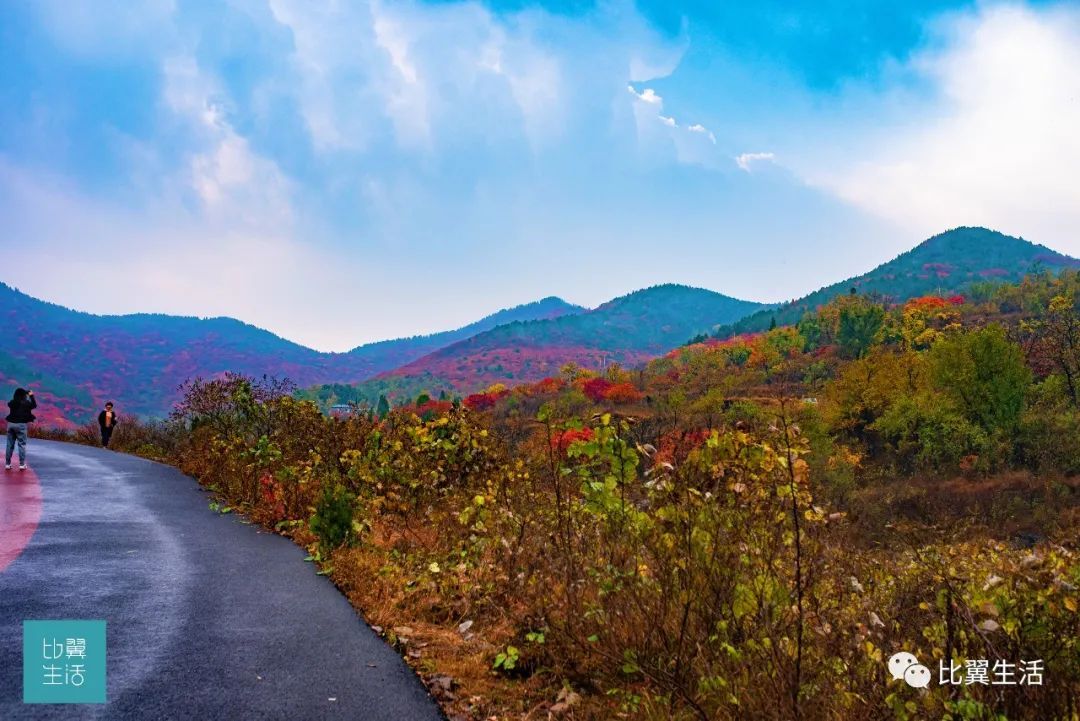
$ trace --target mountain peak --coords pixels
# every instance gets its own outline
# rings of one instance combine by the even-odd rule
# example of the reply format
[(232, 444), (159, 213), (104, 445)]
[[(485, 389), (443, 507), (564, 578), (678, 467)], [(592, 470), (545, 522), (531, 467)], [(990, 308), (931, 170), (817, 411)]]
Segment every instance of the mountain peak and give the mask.
[(795, 323), (806, 313), (853, 289), (859, 292), (876, 294), (899, 302), (925, 294), (963, 294), (974, 283), (982, 281), (1017, 282), (1029, 273), (1080, 266), (1080, 261), (1038, 244), (983, 227), (961, 226), (932, 236), (911, 249), (865, 273), (828, 286), (774, 310), (758, 312), (720, 330), (721, 336), (764, 330), (774, 321), (779, 324)]
[(908, 258), (920, 261), (924, 264), (941, 264), (959, 267), (967, 267), (968, 271), (984, 277), (1009, 275), (1015, 272), (1023, 273), (1037, 271), (1040, 266), (1061, 267), (1072, 267), (1080, 264), (1077, 260), (1039, 244), (983, 227), (961, 226), (940, 233), (927, 239), (908, 252), (881, 266), (883, 268), (903, 261)]

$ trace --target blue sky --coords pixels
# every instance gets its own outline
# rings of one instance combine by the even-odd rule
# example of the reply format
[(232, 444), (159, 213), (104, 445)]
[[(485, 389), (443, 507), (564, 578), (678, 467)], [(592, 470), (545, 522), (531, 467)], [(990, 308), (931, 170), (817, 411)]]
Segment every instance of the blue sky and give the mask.
[(494, 310), (554, 294), (587, 306), (656, 282), (681, 282), (757, 300), (786, 300), (871, 267), (940, 230), (963, 224), (984, 224), (1080, 256), (1080, 133), (1080, 11), (1076, 4), (764, 2), (309, 2), (305, 0), (230, 0), (226, 2), (45, 0), (0, 5), (0, 243), (7, 262), (0, 278), (42, 298), (98, 313), (146, 311), (238, 317), (315, 348), (344, 350), (361, 342), (459, 326)]

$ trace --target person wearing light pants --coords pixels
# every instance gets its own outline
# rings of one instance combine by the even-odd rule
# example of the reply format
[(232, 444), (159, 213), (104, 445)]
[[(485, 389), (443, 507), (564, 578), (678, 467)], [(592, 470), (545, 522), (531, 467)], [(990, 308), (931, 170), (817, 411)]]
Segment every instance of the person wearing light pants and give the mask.
[(8, 402), (9, 412), (6, 418), (7, 424), (7, 438), (5, 462), (5, 470), (10, 470), (13, 453), (17, 445), (20, 470), (26, 470), (26, 449), (28, 424), (36, 419), (31, 412), (37, 407), (33, 392), (20, 387), (15, 390), (12, 400)]

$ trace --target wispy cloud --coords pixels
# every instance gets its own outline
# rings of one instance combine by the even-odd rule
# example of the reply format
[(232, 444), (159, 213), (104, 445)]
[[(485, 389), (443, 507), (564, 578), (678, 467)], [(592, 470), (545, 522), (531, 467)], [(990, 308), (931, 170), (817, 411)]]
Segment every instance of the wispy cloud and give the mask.
[[(718, 167), (718, 157), (711, 146), (716, 146), (716, 138), (713, 132), (699, 122), (683, 126), (674, 115), (664, 115), (664, 99), (650, 87), (646, 87), (639, 91), (631, 84), (626, 87), (633, 98), (635, 114), (637, 120), (639, 142), (648, 145), (656, 145), (658, 141), (664, 142), (672, 148), (675, 159), (679, 162), (708, 167)], [(662, 127), (666, 134), (661, 136), (654, 131), (657, 125)], [(709, 145), (703, 147), (705, 140)]]
[(771, 152), (748, 152), (737, 155), (734, 159), (739, 168), (746, 172), (752, 172), (754, 164), (762, 162), (773, 162), (775, 159), (775, 154)]
[(699, 133), (705, 135), (709, 139), (711, 143), (715, 144), (716, 140), (715, 135), (701, 124), (693, 124), (688, 127), (687, 130), (694, 133)]
[(662, 106), (662, 98), (651, 88), (645, 88), (639, 93), (632, 85), (628, 85), (627, 88), (630, 93), (639, 99), (649, 104)]

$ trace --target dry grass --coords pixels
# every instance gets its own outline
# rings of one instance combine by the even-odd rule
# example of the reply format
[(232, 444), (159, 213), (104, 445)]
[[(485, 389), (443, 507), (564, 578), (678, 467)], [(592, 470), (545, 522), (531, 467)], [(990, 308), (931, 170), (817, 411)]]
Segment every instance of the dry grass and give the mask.
[[(510, 678), (492, 671), (492, 658), (515, 638), (515, 626), (504, 613), (474, 613), (464, 604), (448, 609), (437, 587), (418, 587), (388, 561), (388, 554), (402, 538), (402, 533), (381, 523), (372, 531), (372, 542), (361, 547), (339, 549), (328, 561), (329, 576), (363, 617), (413, 667), (450, 719), (544, 719), (551, 718), (580, 719), (597, 717), (582, 707), (567, 707), (564, 713), (552, 713), (560, 688), (553, 677), (540, 671), (525, 678)], [(434, 539), (436, 531), (430, 528), (416, 533)]]
[(878, 543), (897, 529), (902, 529), (916, 538), (926, 536), (926, 540), (940, 540), (943, 534), (957, 539), (979, 537), (1009, 542), (1018, 545), (1030, 545), (1058, 532), (1075, 526), (1080, 517), (1080, 478), (1035, 474), (1028, 471), (1009, 471), (980, 478), (960, 476), (944, 479), (921, 477), (894, 480), (869, 486), (854, 493), (850, 503), (851, 540), (859, 544)]

